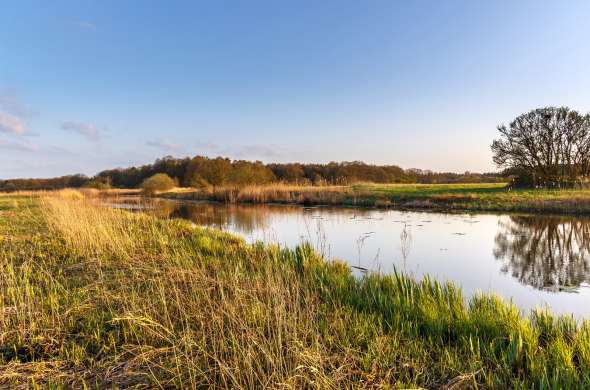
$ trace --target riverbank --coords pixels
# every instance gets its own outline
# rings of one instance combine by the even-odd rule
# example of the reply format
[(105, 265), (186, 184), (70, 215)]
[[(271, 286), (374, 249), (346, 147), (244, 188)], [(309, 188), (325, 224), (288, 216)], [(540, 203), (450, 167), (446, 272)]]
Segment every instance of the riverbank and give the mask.
[(156, 219), (146, 215), (92, 206), (79, 193), (67, 192), (44, 197), (0, 196), (0, 304), (1, 344), (0, 385), (16, 387), (158, 387), (299, 388), (306, 387), (333, 388), (367, 387), (486, 388), (584, 388), (590, 385), (590, 324), (577, 325), (570, 317), (555, 318), (545, 311), (523, 317), (515, 307), (487, 294), (465, 302), (458, 287), (426, 279), (419, 282), (401, 275), (353, 277), (345, 264), (327, 262), (307, 246), (291, 250), (261, 245), (249, 246), (236, 237), (213, 230), (197, 228), (185, 221)]
[(159, 194), (163, 198), (183, 200), (207, 200), (234, 203), (271, 203), (342, 206), (352, 206), (443, 211), (485, 211), (565, 214), (590, 214), (590, 190), (545, 190), (511, 189), (501, 182), (488, 184), (393, 184), (389, 185), (363, 184), (348, 186), (302, 186), (284, 185), (252, 186), (239, 189), (220, 188), (213, 190), (193, 190), (189, 189)]

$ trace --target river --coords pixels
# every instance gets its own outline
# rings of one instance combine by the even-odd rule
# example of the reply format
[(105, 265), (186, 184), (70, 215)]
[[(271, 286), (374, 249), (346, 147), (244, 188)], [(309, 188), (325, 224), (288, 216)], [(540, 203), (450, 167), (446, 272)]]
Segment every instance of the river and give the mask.
[[(512, 301), (523, 311), (536, 307), (549, 307), (554, 313), (572, 314), (577, 318), (590, 317), (590, 219), (570, 216), (477, 214), (469, 213), (440, 213), (334, 207), (311, 207), (276, 205), (232, 205), (204, 202), (183, 202), (159, 200), (148, 202), (151, 211), (163, 218), (185, 218), (199, 225), (220, 229), (240, 235), (250, 242), (261, 240), (292, 247), (305, 241), (309, 242), (328, 259), (336, 258), (348, 262), (355, 274), (360, 275), (366, 272), (390, 273), (397, 270), (418, 278), (429, 275), (441, 281), (452, 281), (460, 286), (467, 297), (480, 292), (492, 292)], [(111, 205), (138, 210), (144, 202), (137, 198), (115, 200)]]

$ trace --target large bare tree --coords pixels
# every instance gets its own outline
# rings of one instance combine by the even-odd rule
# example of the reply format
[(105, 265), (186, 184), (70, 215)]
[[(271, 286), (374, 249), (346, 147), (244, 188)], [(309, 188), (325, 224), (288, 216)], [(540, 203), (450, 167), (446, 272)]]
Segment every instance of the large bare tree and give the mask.
[(532, 183), (547, 186), (558, 186), (576, 183), (580, 178), (588, 175), (590, 167), (590, 116), (581, 114), (566, 107), (549, 107), (536, 109), (519, 116), (507, 126), (503, 125), (499, 126), (500, 138), (493, 141), (491, 146), (494, 161), (498, 166), (524, 173), (532, 178)]

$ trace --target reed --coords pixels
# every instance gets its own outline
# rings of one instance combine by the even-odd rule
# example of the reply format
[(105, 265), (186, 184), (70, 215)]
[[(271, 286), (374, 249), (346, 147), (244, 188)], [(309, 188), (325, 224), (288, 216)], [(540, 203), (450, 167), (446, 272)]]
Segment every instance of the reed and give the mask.
[(207, 200), (231, 203), (251, 203), (255, 204), (270, 203), (295, 204), (318, 204), (329, 205), (358, 204), (354, 201), (361, 198), (353, 191), (352, 187), (346, 186), (310, 186), (294, 185), (279, 183), (267, 185), (260, 185), (240, 187), (220, 187), (201, 190), (186, 191), (178, 193), (172, 192), (162, 194), (163, 197), (176, 199)]
[(492, 295), (479, 295), (466, 302), (458, 286), (425, 278), (419, 281), (400, 274), (353, 277), (345, 264), (326, 261), (306, 244), (292, 250), (263, 244), (249, 245), (231, 235), (194, 226), (185, 221), (167, 220), (100, 207), (91, 198), (70, 194), (49, 194), (41, 198), (0, 197), (0, 386), (19, 388), (42, 387), (152, 388), (156, 387), (283, 388), (584, 388), (590, 386), (590, 325), (539, 310), (525, 316), (512, 305)]
[(34, 196), (36, 197), (46, 193), (48, 191), (15, 191), (11, 192), (0, 192), (0, 197), (10, 198), (19, 197), (29, 197)]
[(374, 184), (366, 183), (347, 186), (302, 186), (283, 184), (276, 184), (238, 188), (221, 188), (202, 190), (186, 190), (175, 193), (164, 193), (159, 196), (176, 199), (207, 200), (234, 203), (283, 203), (313, 205), (334, 205), (411, 209), (462, 210), (485, 211), (508, 211), (541, 213), (590, 214), (590, 191), (571, 189), (511, 189), (504, 183), (450, 184)]

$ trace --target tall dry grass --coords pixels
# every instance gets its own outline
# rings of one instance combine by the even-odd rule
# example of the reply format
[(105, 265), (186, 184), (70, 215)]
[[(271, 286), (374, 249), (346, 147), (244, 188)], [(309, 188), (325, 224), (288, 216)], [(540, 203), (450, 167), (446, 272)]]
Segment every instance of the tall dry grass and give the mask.
[(167, 193), (162, 196), (176, 199), (207, 200), (232, 203), (252, 203), (256, 204), (269, 203), (302, 204), (317, 204), (332, 205), (353, 204), (357, 200), (362, 198), (350, 186), (327, 186), (295, 185), (279, 183), (265, 185), (256, 185), (241, 187), (220, 187), (189, 191)]
[(250, 246), (233, 236), (192, 226), (189, 222), (159, 220), (143, 214), (133, 214), (101, 207), (87, 197), (66, 193), (37, 200), (0, 210), (0, 241), (0, 387), (125, 388), (380, 388), (584, 388), (590, 384), (590, 324), (577, 324), (569, 317), (555, 318), (543, 310), (525, 318), (516, 307), (486, 294), (465, 302), (459, 288), (450, 283), (442, 284), (425, 277), (421, 282), (401, 275), (369, 275), (357, 280), (344, 265), (327, 263), (307, 246), (291, 250), (259, 245)]
[(47, 193), (47, 191), (14, 191), (12, 192), (0, 192), (0, 197), (27, 197), (40, 196)]
[(315, 196), (325, 198), (340, 195), (348, 188), (344, 186), (303, 186), (278, 183), (277, 184), (253, 186), (248, 186), (238, 189), (221, 189), (217, 197), (229, 197), (230, 201), (238, 202), (261, 203), (275, 202), (292, 203), (303, 203), (310, 194), (315, 194)]
[(34, 380), (39, 384), (62, 383), (73, 386), (125, 387), (129, 386), (193, 388), (203, 386), (238, 388), (276, 387), (299, 388), (311, 385), (332, 385), (322, 370), (322, 354), (315, 341), (316, 303), (314, 298), (303, 291), (294, 272), (283, 268), (278, 259), (279, 251), (248, 247), (240, 240), (224, 234), (200, 229), (179, 221), (165, 222), (146, 216), (98, 207), (83, 196), (68, 191), (42, 198), (41, 206), (50, 234), (58, 234), (54, 255), (69, 258), (69, 264), (33, 264), (33, 252), (18, 265), (4, 255), (3, 296), (0, 305), (4, 345), (23, 345), (22, 359), (11, 358), (11, 363), (0, 369), (0, 384), (21, 382), (25, 388)]

